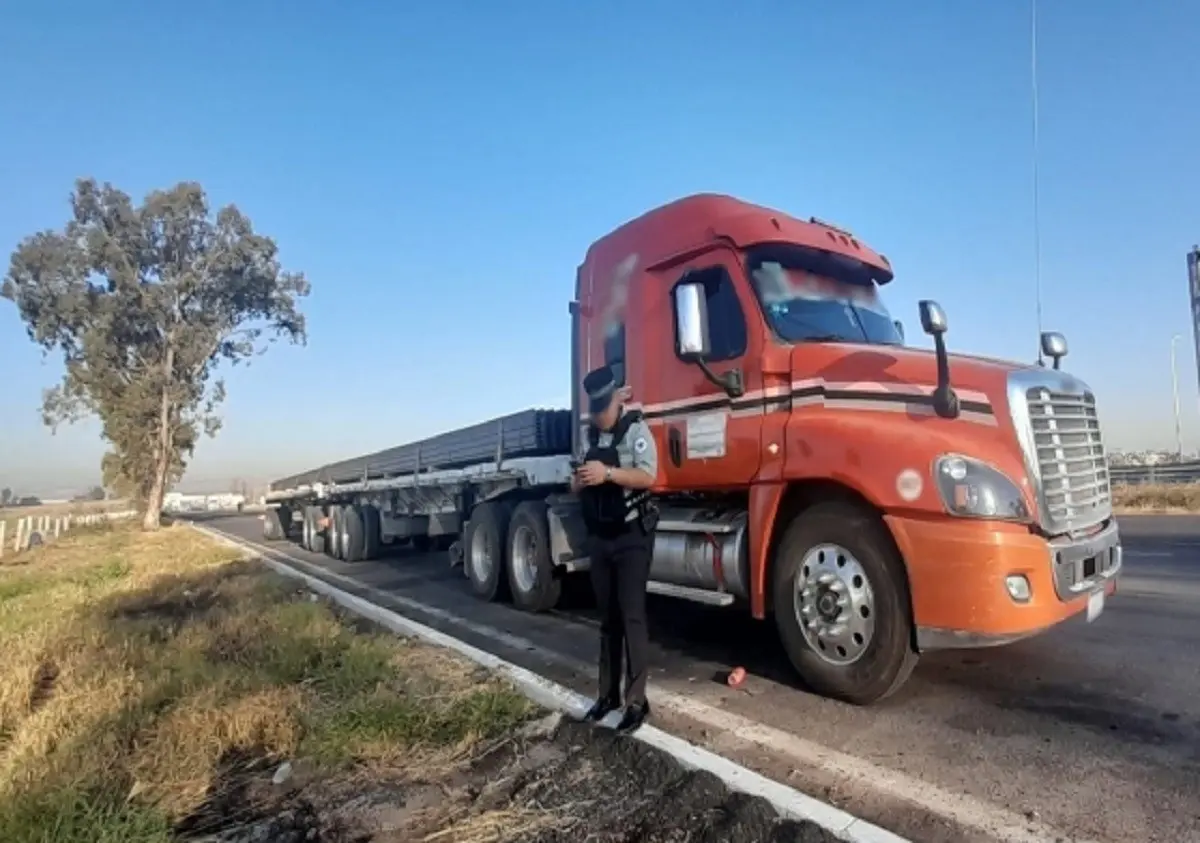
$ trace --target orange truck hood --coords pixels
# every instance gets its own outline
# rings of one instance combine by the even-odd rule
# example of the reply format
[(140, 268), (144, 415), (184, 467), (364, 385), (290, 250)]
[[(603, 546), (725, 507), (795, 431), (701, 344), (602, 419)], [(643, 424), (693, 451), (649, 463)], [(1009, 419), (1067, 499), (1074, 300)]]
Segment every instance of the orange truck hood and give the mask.
[[(930, 480), (933, 461), (942, 454), (955, 453), (983, 460), (1006, 474), (1027, 492), (1027, 505), (1033, 508), (1032, 490), (1010, 416), (1006, 381), (1010, 372), (1029, 367), (1003, 361), (963, 355), (950, 357), (951, 384), (960, 398), (961, 415), (956, 419), (941, 419), (933, 411), (930, 399), (937, 382), (936, 356), (932, 351), (880, 346), (807, 343), (790, 348), (792, 412), (788, 425), (784, 472), (789, 478), (826, 477), (851, 485), (882, 508), (943, 509)], [(922, 492), (911, 493), (918, 484)]]

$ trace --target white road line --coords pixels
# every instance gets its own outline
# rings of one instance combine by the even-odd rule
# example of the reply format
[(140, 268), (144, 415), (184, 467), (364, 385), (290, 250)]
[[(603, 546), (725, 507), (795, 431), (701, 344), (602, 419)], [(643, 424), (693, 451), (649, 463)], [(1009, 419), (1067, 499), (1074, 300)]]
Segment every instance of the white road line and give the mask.
[[(648, 693), (654, 705), (674, 712), (742, 742), (790, 759), (800, 768), (814, 770), (864, 787), (890, 799), (901, 801), (937, 817), (990, 836), (1003, 843), (1046, 843), (1059, 840), (1081, 841), (1051, 827), (966, 794), (953, 793), (924, 781), (833, 749), (680, 694), (652, 687)], [(320, 568), (321, 575), (345, 582), (456, 625), (519, 650), (530, 652), (578, 671), (591, 671), (593, 666), (550, 651), (526, 639), (399, 596), (374, 589), (352, 579)], [(317, 568), (287, 553), (205, 529), (220, 538), (268, 557), (283, 557), (289, 565), (311, 569)], [(885, 839), (863, 837), (854, 839), (880, 841)]]
[[(647, 724), (637, 731), (632, 737), (672, 756), (685, 768), (704, 770), (716, 776), (732, 789), (765, 799), (784, 817), (812, 822), (850, 843), (913, 843), (906, 839), (759, 774), (732, 761)], [(587, 710), (590, 700), (550, 680), (445, 634), (335, 587), (323, 580), (261, 552), (263, 548), (194, 523), (195, 528), (216, 539), (256, 555), (279, 574), (303, 580), (309, 588), (328, 597), (351, 611), (399, 634), (419, 638), (460, 653), (475, 662), (504, 676), (533, 700), (545, 707), (579, 717)], [(619, 713), (613, 713), (604, 722), (614, 727)], [(288, 555), (289, 563), (298, 561)]]

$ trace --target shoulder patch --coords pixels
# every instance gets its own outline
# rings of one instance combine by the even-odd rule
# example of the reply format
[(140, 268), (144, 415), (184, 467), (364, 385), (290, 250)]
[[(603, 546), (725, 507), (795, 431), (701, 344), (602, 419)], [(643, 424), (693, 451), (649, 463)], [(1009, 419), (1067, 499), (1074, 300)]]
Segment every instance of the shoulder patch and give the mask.
[(648, 447), (648, 440), (643, 436), (639, 436), (634, 443), (634, 451), (639, 454), (644, 453)]

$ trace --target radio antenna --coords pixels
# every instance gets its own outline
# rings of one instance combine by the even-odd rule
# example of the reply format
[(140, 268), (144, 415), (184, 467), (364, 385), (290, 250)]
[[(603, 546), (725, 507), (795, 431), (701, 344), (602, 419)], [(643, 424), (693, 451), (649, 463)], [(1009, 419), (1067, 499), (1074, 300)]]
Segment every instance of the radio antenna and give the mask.
[(1044, 361), (1041, 348), (1041, 336), (1043, 327), (1042, 306), (1040, 220), (1039, 165), (1040, 149), (1037, 44), (1037, 0), (1030, 0), (1031, 86), (1032, 116), (1032, 192), (1033, 214), (1034, 266), (1035, 301), (1038, 342), (1037, 363), (1044, 366)]

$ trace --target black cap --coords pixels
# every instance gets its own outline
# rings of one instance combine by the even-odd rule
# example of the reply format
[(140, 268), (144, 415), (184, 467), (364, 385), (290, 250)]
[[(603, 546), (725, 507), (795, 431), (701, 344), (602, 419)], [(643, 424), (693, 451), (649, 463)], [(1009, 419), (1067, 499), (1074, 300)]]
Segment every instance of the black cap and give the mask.
[(611, 368), (606, 365), (589, 372), (583, 379), (583, 388), (588, 397), (590, 414), (598, 414), (607, 409), (614, 397), (617, 387), (615, 376)]

